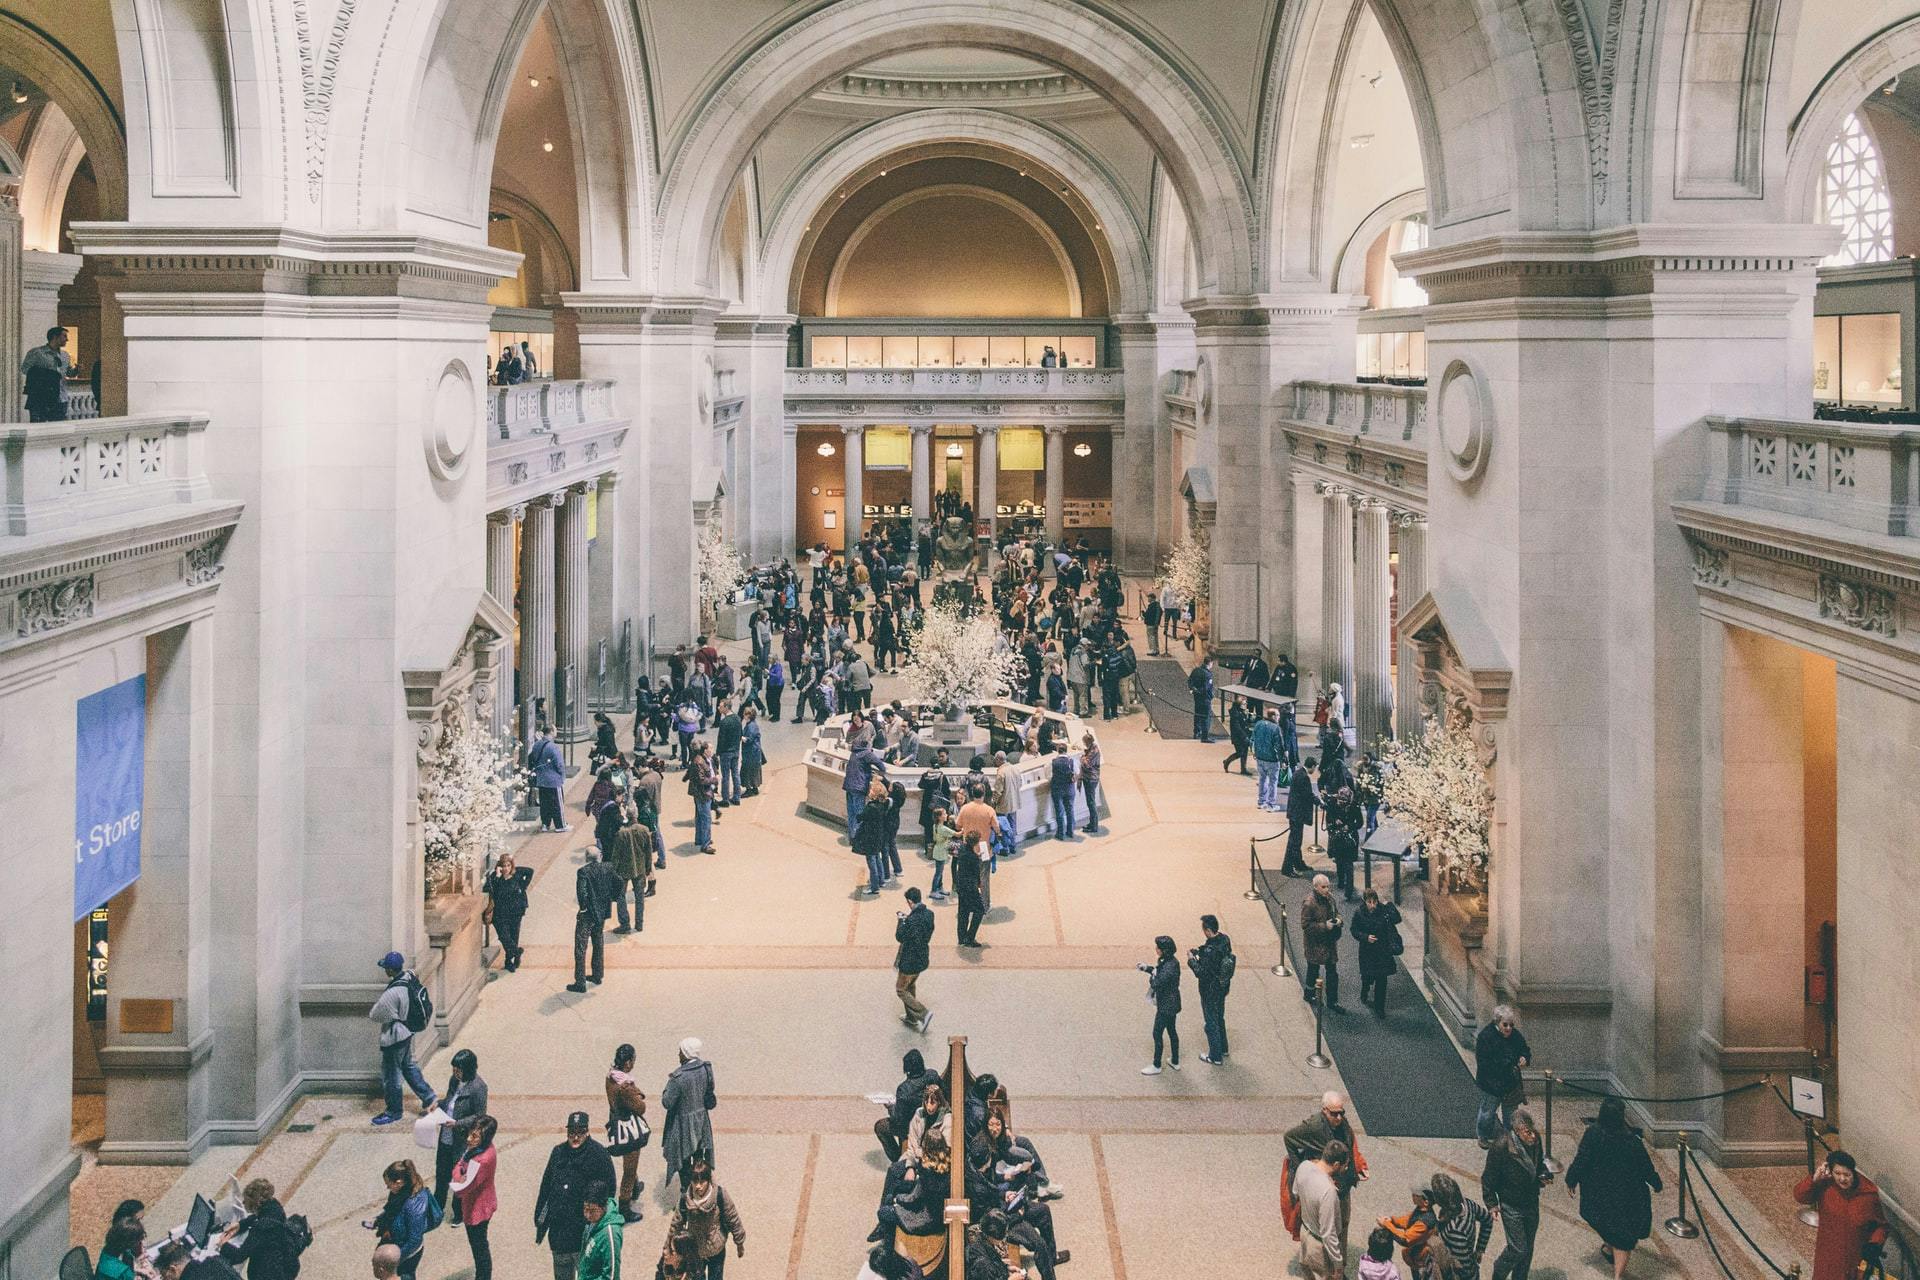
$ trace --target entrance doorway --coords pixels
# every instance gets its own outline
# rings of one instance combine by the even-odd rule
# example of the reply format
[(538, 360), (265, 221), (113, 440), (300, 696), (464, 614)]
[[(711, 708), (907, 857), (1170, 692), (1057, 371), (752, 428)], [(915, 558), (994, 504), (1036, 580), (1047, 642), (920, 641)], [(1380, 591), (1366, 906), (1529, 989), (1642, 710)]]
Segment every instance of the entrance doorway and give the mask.
[(957, 456), (944, 457), (944, 467), (943, 492), (956, 497), (964, 491), (962, 468), (962, 459)]

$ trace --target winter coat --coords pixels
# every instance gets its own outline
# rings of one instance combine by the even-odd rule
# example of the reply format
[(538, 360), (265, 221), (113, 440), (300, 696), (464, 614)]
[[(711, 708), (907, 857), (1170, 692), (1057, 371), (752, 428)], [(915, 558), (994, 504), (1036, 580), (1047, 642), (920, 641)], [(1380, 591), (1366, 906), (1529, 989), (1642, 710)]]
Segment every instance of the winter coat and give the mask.
[(463, 1155), (453, 1170), (453, 1183), (465, 1183), (464, 1189), (457, 1193), (461, 1222), (467, 1225), (477, 1225), (492, 1219), (498, 1208), (495, 1180), (497, 1168), (497, 1148), (490, 1143), (480, 1151)]
[(590, 859), (576, 871), (576, 896), (577, 918), (592, 923), (602, 922), (611, 916), (614, 897), (621, 886), (612, 871), (602, 862)]
[(1283, 737), (1278, 722), (1263, 718), (1254, 724), (1251, 736), (1252, 751), (1256, 760), (1264, 762), (1279, 762), (1284, 756)]
[(869, 789), (875, 771), (884, 772), (884, 764), (881, 754), (866, 744), (854, 750), (849, 757), (843, 788), (848, 793), (863, 794)]
[(1224, 995), (1230, 986), (1230, 981), (1222, 976), (1222, 969), (1225, 959), (1231, 952), (1231, 938), (1223, 933), (1218, 933), (1203, 942), (1195, 955), (1189, 958), (1188, 964), (1195, 976), (1203, 998), (1217, 992)]
[(533, 874), (533, 868), (516, 866), (511, 876), (502, 876), (496, 871), (488, 875), (484, 883), (484, 891), (490, 898), (495, 920), (515, 921), (523, 917), (528, 907), (528, 891)]
[(535, 1206), (536, 1244), (545, 1238), (554, 1253), (579, 1253), (586, 1227), (582, 1210), (588, 1186), (597, 1180), (611, 1186), (616, 1185), (614, 1162), (604, 1147), (590, 1136), (577, 1149), (563, 1142), (553, 1148), (543, 1176)]
[(667, 1228), (669, 1236), (685, 1233), (693, 1239), (693, 1252), (704, 1261), (724, 1253), (729, 1235), (742, 1248), (745, 1242), (744, 1224), (733, 1200), (724, 1187), (712, 1183), (708, 1195), (696, 1202), (684, 1190)]
[(1287, 805), (1287, 815), (1290, 824), (1303, 826), (1311, 823), (1318, 803), (1312, 778), (1303, 767), (1294, 771), (1289, 787)]
[(1517, 1133), (1510, 1131), (1489, 1149), (1482, 1175), (1482, 1191), (1490, 1208), (1534, 1215), (1538, 1214), (1541, 1188), (1552, 1176), (1543, 1168), (1543, 1156), (1539, 1140), (1524, 1142)]
[(1149, 979), (1149, 987), (1158, 1015), (1175, 1015), (1181, 1010), (1180, 983), (1180, 967), (1176, 958), (1168, 957), (1157, 960)]
[(929, 943), (935, 929), (935, 919), (931, 910), (923, 903), (916, 903), (896, 925), (896, 941), (899, 945), (894, 966), (899, 973), (912, 975), (924, 972), (929, 965)]
[(428, 1224), (429, 1206), (433, 1199), (430, 1189), (424, 1187), (412, 1193), (390, 1193), (381, 1212), (376, 1218), (376, 1229), (381, 1239), (398, 1247), (404, 1259), (424, 1249), (425, 1234), (431, 1229)]
[(659, 1098), (664, 1114), (661, 1148), (669, 1172), (678, 1173), (686, 1159), (698, 1152), (704, 1152), (711, 1158), (714, 1153), (712, 1122), (709, 1113), (717, 1104), (712, 1065), (703, 1059), (695, 1058), (680, 1064), (669, 1076)]
[(1475, 1081), (1481, 1092), (1502, 1099), (1519, 1094), (1523, 1087), (1519, 1060), (1532, 1058), (1530, 1047), (1523, 1034), (1517, 1027), (1510, 1034), (1503, 1034), (1496, 1023), (1490, 1021), (1480, 1029), (1475, 1041)]
[(1330, 894), (1324, 896), (1317, 892), (1310, 892), (1302, 906), (1299, 918), (1305, 945), (1306, 961), (1311, 964), (1337, 964), (1337, 948), (1340, 924), (1338, 906)]
[(533, 773), (533, 782), (536, 787), (557, 789), (564, 786), (565, 778), (564, 762), (560, 751), (552, 738), (540, 734), (535, 739), (528, 752), (527, 762)]
[(486, 1081), (476, 1073), (471, 1081), (462, 1081), (456, 1072), (450, 1076), (447, 1087), (440, 1096), (440, 1106), (450, 1117), (451, 1123), (440, 1126), (437, 1137), (440, 1146), (464, 1150), (470, 1133), (479, 1118), (487, 1114), (489, 1090)]
[(1811, 1280), (1854, 1280), (1865, 1250), (1871, 1245), (1876, 1251), (1886, 1243), (1888, 1226), (1876, 1184), (1856, 1173), (1854, 1187), (1843, 1193), (1829, 1176), (1803, 1178), (1795, 1188), (1795, 1200), (1816, 1209), (1820, 1217)]
[(868, 857), (879, 856), (885, 852), (889, 805), (885, 799), (869, 801), (859, 816), (851, 840), (852, 852)]
[(292, 1280), (299, 1274), (299, 1251), (286, 1225), (286, 1214), (278, 1200), (270, 1197), (240, 1223), (239, 1243), (222, 1245), (219, 1256), (228, 1263), (235, 1265), (246, 1263), (248, 1280)]
[(744, 723), (742, 730), (741, 757), (741, 785), (748, 789), (758, 789), (762, 783), (765, 758), (759, 719)]
[(649, 879), (653, 848), (652, 831), (645, 825), (637, 820), (620, 827), (611, 841), (607, 858), (607, 867), (623, 881)]
[(1584, 1132), (1574, 1161), (1566, 1168), (1566, 1186), (1580, 1191), (1580, 1215), (1608, 1245), (1617, 1250), (1629, 1250), (1652, 1234), (1652, 1193), (1662, 1189), (1663, 1183), (1636, 1128), (1613, 1133), (1594, 1123)]
[[(1361, 907), (1351, 918), (1351, 931), (1358, 945), (1360, 972), (1363, 978), (1386, 977), (1395, 971), (1394, 941), (1397, 937), (1401, 914), (1397, 907), (1389, 902), (1383, 902), (1375, 908)], [(1368, 942), (1369, 937), (1377, 938), (1375, 942)]]

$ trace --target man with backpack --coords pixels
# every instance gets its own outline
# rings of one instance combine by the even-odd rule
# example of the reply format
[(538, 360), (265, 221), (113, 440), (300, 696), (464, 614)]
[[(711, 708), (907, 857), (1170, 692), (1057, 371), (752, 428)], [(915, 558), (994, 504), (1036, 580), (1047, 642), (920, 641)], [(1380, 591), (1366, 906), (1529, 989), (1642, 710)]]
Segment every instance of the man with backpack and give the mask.
[(1224, 1011), (1226, 998), (1237, 967), (1237, 959), (1232, 950), (1230, 937), (1220, 931), (1217, 917), (1211, 913), (1202, 916), (1200, 922), (1205, 940), (1201, 946), (1190, 950), (1188, 964), (1195, 976), (1199, 987), (1208, 1051), (1200, 1060), (1210, 1065), (1219, 1065), (1227, 1058), (1229, 1050)]
[(436, 1105), (437, 1097), (414, 1058), (412, 1039), (431, 1024), (432, 1002), (425, 989), (398, 951), (390, 951), (378, 963), (387, 975), (387, 985), (367, 1016), (381, 1028), (379, 1038), (385, 1109), (371, 1121), (376, 1126), (390, 1125), (403, 1117), (402, 1078), (421, 1100), (423, 1115)]

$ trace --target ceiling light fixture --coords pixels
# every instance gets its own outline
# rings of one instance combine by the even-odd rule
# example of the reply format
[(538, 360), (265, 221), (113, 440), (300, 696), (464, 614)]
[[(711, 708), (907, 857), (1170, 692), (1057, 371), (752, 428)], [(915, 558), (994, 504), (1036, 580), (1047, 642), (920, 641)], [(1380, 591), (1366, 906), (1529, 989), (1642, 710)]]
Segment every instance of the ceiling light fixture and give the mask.
[(1085, 458), (1091, 455), (1092, 451), (1092, 445), (1082, 442), (1075, 445), (1073, 449), (1074, 455), (1081, 458)]
[(542, 147), (543, 151), (549, 153), (554, 152), (555, 146), (551, 139), (543, 140)]
[[(1895, 94), (1898, 89), (1900, 81), (1900, 77), (1897, 73), (1882, 89), (1882, 94), (1890, 96)], [(24, 99), (16, 98), (17, 101)], [(18, 93), (17, 85), (16, 87), (16, 93)]]
[(835, 446), (829, 441), (824, 441), (818, 445), (816, 452), (822, 457), (830, 457), (834, 455), (836, 451)]
[(884, 177), (888, 175), (888, 170), (882, 168), (879, 172), (879, 177)]
[(29, 94), (20, 82), (16, 80), (11, 87), (11, 97), (13, 102), (17, 104), (25, 104), (29, 98)]
[(947, 444), (945, 451), (945, 456), (953, 459), (957, 459), (963, 456), (963, 451), (962, 446), (956, 442)]
[(536, 75), (528, 77), (528, 83), (531, 88), (538, 88), (541, 82), (540, 78)]

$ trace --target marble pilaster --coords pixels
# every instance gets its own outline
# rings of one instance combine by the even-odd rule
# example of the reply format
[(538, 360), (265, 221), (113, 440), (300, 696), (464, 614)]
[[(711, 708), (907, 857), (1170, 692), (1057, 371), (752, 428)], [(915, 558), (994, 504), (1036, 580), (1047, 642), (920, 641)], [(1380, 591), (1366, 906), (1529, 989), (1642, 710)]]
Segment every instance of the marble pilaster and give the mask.
[(843, 549), (851, 556), (864, 535), (864, 426), (860, 424), (842, 424), (841, 429), (843, 437), (844, 489), (844, 522)]
[(1045, 470), (1044, 483), (1045, 527), (1048, 541), (1057, 547), (1064, 536), (1065, 450), (1066, 426), (1050, 423), (1045, 429)]
[[(509, 612), (517, 610), (515, 540), (516, 526), (526, 511), (522, 505), (489, 514), (488, 521), (486, 582), (488, 593)], [(515, 714), (516, 697), (513, 688), (501, 687), (495, 690), (491, 711), (491, 730), (497, 738), (508, 738), (516, 733)], [(509, 636), (497, 642), (497, 669), (503, 672), (514, 670), (514, 640)]]
[(997, 530), (997, 515), (998, 497), (997, 484), (999, 467), (998, 450), (998, 424), (975, 424), (979, 442), (975, 459), (977, 499), (975, 506), (976, 526), (984, 525), (987, 532), (982, 552), (983, 558), (990, 566)]
[(1348, 704), (1347, 722), (1342, 728), (1351, 728), (1354, 697), (1355, 631), (1354, 622), (1354, 525), (1352, 504), (1348, 492), (1329, 485), (1322, 492), (1323, 543), (1324, 551), (1322, 570), (1323, 602), (1323, 637), (1322, 692), (1334, 683), (1340, 684)]
[(911, 425), (912, 441), (911, 474), (911, 498), (916, 539), (932, 519), (933, 445), (933, 425), (929, 423), (916, 423)]
[[(1398, 553), (1397, 589), (1402, 614), (1428, 592), (1429, 583), (1428, 548), (1428, 523), (1424, 516), (1403, 512), (1397, 517)], [(1406, 738), (1420, 732), (1422, 712), (1419, 701), (1417, 665), (1411, 645), (1402, 637), (1398, 645), (1396, 686), (1393, 717), (1395, 737)]]
[(1318, 484), (1310, 475), (1296, 470), (1290, 474), (1290, 496), (1294, 534), (1291, 550), (1293, 556), (1292, 633), (1290, 654), (1300, 672), (1298, 698), (1309, 709), (1325, 681), (1324, 592), (1325, 520)]
[(552, 498), (544, 498), (528, 504), (523, 521), (521, 537), (521, 583), (519, 668), (521, 697), (550, 708), (555, 660), (555, 509)]
[(23, 279), (22, 219), (18, 207), (18, 186), (11, 180), (0, 182), (0, 358), (0, 401), (0, 422), (24, 421), (24, 386), (19, 366), (21, 357), (34, 343), (27, 343), (24, 338), (22, 297)]
[(1354, 555), (1354, 686), (1348, 697), (1354, 726), (1361, 749), (1390, 734), (1393, 691), (1390, 664), (1391, 578), (1389, 568), (1389, 514), (1384, 502), (1363, 500), (1357, 504)]
[(590, 677), (588, 642), (588, 551), (586, 489), (582, 485), (555, 496), (555, 661), (559, 668), (571, 668), (574, 674), (572, 715), (568, 724), (556, 726), (568, 739), (578, 741), (588, 736), (590, 722), (584, 704)]

